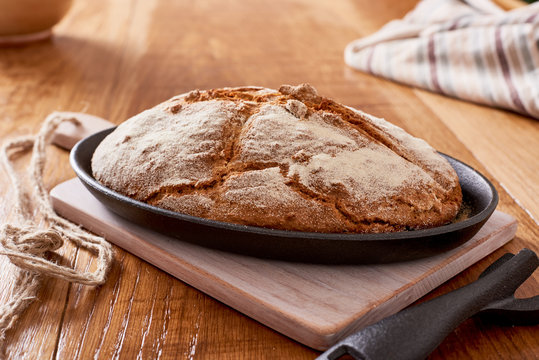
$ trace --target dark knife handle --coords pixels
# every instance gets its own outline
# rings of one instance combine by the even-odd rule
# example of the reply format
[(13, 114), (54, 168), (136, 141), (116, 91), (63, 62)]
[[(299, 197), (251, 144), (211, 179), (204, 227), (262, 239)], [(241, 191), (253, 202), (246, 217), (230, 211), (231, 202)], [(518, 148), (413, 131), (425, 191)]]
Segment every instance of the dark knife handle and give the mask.
[(363, 329), (340, 342), (321, 355), (318, 359), (337, 359), (343, 355), (348, 354), (357, 359), (424, 359), (443, 341), (445, 337), (465, 320), (491, 305), (504, 299), (511, 299), (515, 290), (532, 274), (539, 264), (539, 260), (533, 251), (525, 249), (511, 258), (503, 260), (503, 264), (471, 284), (434, 299), (404, 310)]

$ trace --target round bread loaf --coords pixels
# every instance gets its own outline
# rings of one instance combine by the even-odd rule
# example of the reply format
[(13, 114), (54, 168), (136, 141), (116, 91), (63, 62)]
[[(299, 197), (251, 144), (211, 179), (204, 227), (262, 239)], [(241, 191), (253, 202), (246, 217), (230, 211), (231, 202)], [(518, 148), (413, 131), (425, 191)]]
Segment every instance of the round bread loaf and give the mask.
[(93, 176), (104, 185), (122, 194), (155, 206), (191, 215), (220, 221), (278, 229), (334, 233), (390, 232), (435, 227), (452, 221), (460, 208), (462, 197), (457, 175), (449, 163), (424, 141), (383, 120), (319, 96), (312, 86), (305, 84), (297, 86), (283, 85), (278, 91), (259, 87), (228, 88), (193, 92), (175, 97), (122, 123), (97, 148), (92, 159)]

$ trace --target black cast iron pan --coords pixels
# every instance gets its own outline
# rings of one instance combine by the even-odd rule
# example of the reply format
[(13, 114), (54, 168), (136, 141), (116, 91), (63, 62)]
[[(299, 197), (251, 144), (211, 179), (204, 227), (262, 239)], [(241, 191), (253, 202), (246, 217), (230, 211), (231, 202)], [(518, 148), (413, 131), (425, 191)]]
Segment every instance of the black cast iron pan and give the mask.
[(92, 177), (91, 159), (95, 149), (99, 144), (115, 128), (111, 128), (92, 135), (80, 141), (71, 151), (70, 162), (78, 177), (95, 197), (113, 212), (130, 221), (182, 240), (213, 248), (254, 256), (292, 261), (319, 263), (382, 263), (409, 260), (431, 256), (452, 249), (473, 237), (494, 211), (498, 201), (498, 195), (493, 185), (482, 175), (467, 165), (451, 157), (444, 155), (458, 174), (463, 193), (464, 205), (470, 213), (465, 220), (430, 229), (378, 234), (332, 234), (278, 230), (220, 222), (178, 213), (158, 208), (122, 195), (102, 185)]

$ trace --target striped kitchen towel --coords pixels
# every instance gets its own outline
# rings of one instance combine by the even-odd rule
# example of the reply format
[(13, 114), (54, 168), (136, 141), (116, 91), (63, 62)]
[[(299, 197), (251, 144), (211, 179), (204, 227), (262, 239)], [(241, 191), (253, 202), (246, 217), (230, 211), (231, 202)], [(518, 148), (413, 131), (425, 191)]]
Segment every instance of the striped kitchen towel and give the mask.
[(373, 35), (353, 41), (345, 48), (345, 62), (351, 67), (399, 82), (462, 99), (512, 110), (539, 119), (539, 2), (509, 11), (503, 10), (488, 0), (423, 0), (402, 19), (391, 21)]

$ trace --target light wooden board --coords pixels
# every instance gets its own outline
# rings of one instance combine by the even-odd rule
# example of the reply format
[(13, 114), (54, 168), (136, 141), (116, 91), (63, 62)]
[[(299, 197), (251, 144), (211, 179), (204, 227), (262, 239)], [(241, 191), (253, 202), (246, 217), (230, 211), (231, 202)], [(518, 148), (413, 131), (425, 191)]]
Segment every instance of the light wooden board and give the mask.
[(80, 112), (56, 112), (54, 113), (63, 118), (69, 118), (71, 117), (77, 119), (77, 124), (69, 122), (62, 122), (55, 131), (51, 139), (51, 142), (65, 149), (70, 150), (79, 140), (105, 129), (115, 126), (115, 124), (109, 121), (97, 116)]
[(265, 260), (208, 249), (161, 235), (131, 223), (110, 212), (87, 191), (77, 178), (57, 185), (50, 193), (56, 211), (61, 215), (104, 237), (109, 241), (247, 315), (276, 330), (314, 349), (325, 349), (348, 334), (398, 311), (512, 239), (516, 231), (516, 221), (507, 214), (496, 212), (476, 236), (464, 245), (444, 254), (422, 260), (380, 265), (356, 265), (336, 266), (293, 263)]

